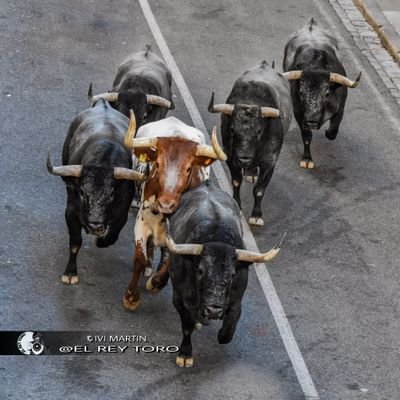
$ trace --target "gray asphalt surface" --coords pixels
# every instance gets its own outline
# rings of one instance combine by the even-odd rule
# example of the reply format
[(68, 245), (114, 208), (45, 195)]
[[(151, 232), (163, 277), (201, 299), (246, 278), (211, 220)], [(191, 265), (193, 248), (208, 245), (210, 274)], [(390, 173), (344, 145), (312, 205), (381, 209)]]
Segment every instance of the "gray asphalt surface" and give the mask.
[[(0, 4), (1, 39), (0, 144), (0, 330), (91, 330), (95, 333), (111, 330), (147, 336), (151, 344), (180, 345), (181, 338), (180, 321), (172, 305), (170, 286), (156, 296), (146, 293), (142, 282), (143, 304), (134, 314), (123, 311), (122, 297), (131, 273), (133, 214), (125, 227), (117, 244), (105, 250), (96, 248), (91, 237), (86, 236), (79, 257), (80, 284), (74, 287), (63, 286), (60, 279), (68, 257), (68, 233), (63, 219), (66, 197), (63, 182), (45, 172), (45, 155), (50, 147), (54, 159), (61, 163), (61, 147), (69, 124), (77, 112), (89, 106), (86, 96), (89, 81), (100, 92), (110, 88), (117, 66), (127, 55), (154, 41), (137, 3), (128, 1), (18, 1)], [(302, 149), (299, 129), (292, 125), (263, 203), (265, 227), (253, 229), (260, 249), (269, 248), (284, 231), (289, 231), (284, 248), (269, 270), (321, 399), (352, 399), (391, 400), (399, 397), (399, 270), (398, 266), (400, 134), (384, 117), (378, 100), (364, 81), (358, 89), (349, 92), (346, 114), (336, 142), (327, 141), (322, 130), (314, 135), (312, 148), (316, 169), (309, 172), (298, 167)], [(183, 370), (174, 366), (174, 354), (80, 356), (0, 357), (0, 399), (227, 399), (280, 399), (295, 400), (304, 398), (257, 279), (252, 272), (235, 339), (227, 347), (216, 344), (217, 323), (194, 334), (195, 368)], [(340, 50), (348, 73), (352, 78), (358, 72), (351, 62), (355, 56), (378, 87), (382, 84), (328, 5), (328, 14), (321, 16), (311, 0), (291, 2), (254, 0), (245, 2), (198, 0), (150, 1), (153, 11), (209, 129), (220, 119), (205, 110), (212, 90), (216, 91), (216, 102), (224, 101), (236, 76), (262, 60), (275, 60), (280, 71), (286, 37), (313, 16), (323, 24), (326, 18), (332, 19), (345, 38)], [(176, 109), (174, 114), (186, 122), (191, 122), (178, 91), (174, 86)], [(252, 207), (251, 185), (246, 183), (242, 189), (244, 212), (248, 217)], [(388, 92), (382, 86), (381, 95), (396, 116), (399, 112)]]

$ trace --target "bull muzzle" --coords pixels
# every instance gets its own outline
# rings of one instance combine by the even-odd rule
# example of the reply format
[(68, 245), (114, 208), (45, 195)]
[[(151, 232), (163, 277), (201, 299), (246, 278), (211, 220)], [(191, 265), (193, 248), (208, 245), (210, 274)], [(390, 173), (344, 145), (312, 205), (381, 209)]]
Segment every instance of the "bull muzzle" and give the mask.
[(224, 314), (224, 309), (222, 306), (216, 305), (205, 305), (202, 307), (201, 314), (201, 319), (204, 320), (215, 320), (222, 319)]
[(317, 130), (320, 129), (321, 125), (320, 120), (311, 119), (303, 122), (303, 128), (307, 130), (309, 129), (313, 129)]
[(238, 159), (241, 165), (245, 167), (246, 166), (250, 165), (252, 161), (252, 158), (250, 157), (238, 157)]
[(96, 236), (102, 236), (106, 232), (106, 228), (103, 223), (95, 222), (88, 222), (87, 226), (87, 230), (88, 230), (90, 234), (92, 234)]
[(171, 214), (176, 211), (178, 203), (177, 199), (167, 199), (161, 196), (158, 200), (158, 210), (160, 213), (167, 214)]

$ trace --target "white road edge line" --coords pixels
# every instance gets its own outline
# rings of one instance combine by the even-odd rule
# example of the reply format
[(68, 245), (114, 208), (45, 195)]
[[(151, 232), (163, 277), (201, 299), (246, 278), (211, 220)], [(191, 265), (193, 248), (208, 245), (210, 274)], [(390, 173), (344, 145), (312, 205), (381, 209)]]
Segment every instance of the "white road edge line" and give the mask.
[[(309, 400), (318, 400), (319, 396), (317, 392), (312, 379), (299, 348), (282, 305), (265, 264), (255, 264), (255, 270), (283, 341), (285, 347), (294, 369), (298, 380), (306, 399)], [(181, 94), (190, 115), (196, 128), (203, 132), (207, 131), (206, 127), (196, 105), (187, 85), (170, 51), (147, 0), (139, 0), (140, 5), (152, 33), (166, 63), (171, 71), (176, 84)], [(217, 178), (219, 184), (224, 191), (231, 193), (231, 187), (227, 177), (220, 163), (218, 162), (213, 164), (213, 170)], [(259, 251), (255, 239), (250, 230), (246, 220), (242, 216), (242, 220), (244, 231), (244, 240), (248, 249), (254, 251)]]

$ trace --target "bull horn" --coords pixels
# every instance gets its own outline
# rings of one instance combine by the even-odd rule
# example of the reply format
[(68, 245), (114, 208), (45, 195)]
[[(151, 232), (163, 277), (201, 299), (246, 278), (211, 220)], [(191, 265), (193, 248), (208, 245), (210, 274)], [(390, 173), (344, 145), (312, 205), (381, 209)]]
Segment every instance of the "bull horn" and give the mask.
[(262, 117), (265, 118), (267, 117), (272, 118), (279, 118), (280, 116), (280, 112), (278, 109), (269, 107), (261, 107)]
[(234, 105), (228, 104), (220, 104), (214, 105), (214, 92), (212, 92), (211, 98), (208, 107), (208, 111), (211, 113), (223, 113), (229, 115), (233, 115)]
[(136, 132), (136, 122), (135, 115), (132, 109), (130, 109), (130, 120), (127, 132), (124, 139), (124, 145), (127, 149), (131, 149), (132, 145), (132, 142), (135, 136)]
[(154, 95), (146, 95), (147, 103), (148, 104), (155, 105), (166, 108), (171, 109), (172, 105), (172, 103), (164, 98), (160, 96)]
[(94, 103), (99, 100), (102, 99), (103, 99), (109, 102), (116, 102), (118, 99), (118, 92), (108, 92), (96, 95), (93, 95), (93, 92), (92, 83), (90, 83), (88, 93), (88, 97), (91, 102)]
[(236, 249), (236, 255), (238, 261), (244, 261), (254, 263), (261, 263), (269, 261), (273, 259), (279, 252), (282, 246), (282, 244), (286, 236), (286, 232), (282, 238), (280, 242), (269, 251), (263, 254), (240, 249)]
[(295, 70), (287, 72), (286, 72), (281, 75), (288, 80), (297, 80), (301, 79), (303, 72), (302, 70)]
[(362, 72), (360, 72), (355, 81), (352, 81), (346, 77), (342, 75), (335, 73), (330, 73), (330, 82), (332, 82), (351, 88), (356, 88), (358, 85), (361, 78)]
[(176, 244), (172, 238), (169, 234), (167, 234), (165, 240), (167, 247), (169, 251), (175, 254), (182, 255), (199, 255), (202, 253), (204, 246), (200, 244)]
[(80, 165), (68, 165), (56, 167), (53, 167), (50, 157), (50, 152), (48, 152), (46, 166), (47, 164), (47, 169), (49, 173), (58, 176), (69, 176), (79, 178), (81, 175), (82, 170), (82, 166)]
[(196, 156), (200, 156), (207, 157), (220, 160), (222, 161), (226, 161), (227, 157), (218, 142), (217, 134), (217, 130), (215, 126), (214, 127), (212, 132), (211, 139), (212, 147), (208, 145), (203, 145), (199, 144), (197, 147)]
[(136, 181), (143, 181), (147, 179), (147, 176), (136, 171), (132, 170), (128, 168), (118, 167), (114, 167), (114, 178), (120, 180), (120, 179)]

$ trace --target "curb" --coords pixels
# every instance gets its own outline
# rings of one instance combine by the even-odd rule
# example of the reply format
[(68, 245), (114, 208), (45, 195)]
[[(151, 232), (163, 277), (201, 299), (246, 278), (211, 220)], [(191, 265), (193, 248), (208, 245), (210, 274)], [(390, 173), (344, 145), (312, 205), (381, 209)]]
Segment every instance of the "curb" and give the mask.
[[(400, 106), (400, 67), (386, 49), (382, 47), (382, 43), (378, 34), (371, 26), (355, 4), (361, 2), (358, 0), (329, 0), (329, 2), (353, 38), (363, 54), (369, 61), (383, 81), (385, 85)], [(378, 30), (382, 33), (380, 25), (376, 23)], [(387, 36), (383, 33), (388, 41), (391, 43)], [(371, 14), (363, 4), (366, 11)]]
[(377, 34), (383, 46), (397, 63), (400, 67), (400, 58), (399, 51), (386, 34), (383, 29), (382, 25), (379, 24), (372, 14), (367, 8), (362, 0), (353, 0), (353, 2), (364, 17), (366, 21), (367, 21)]

